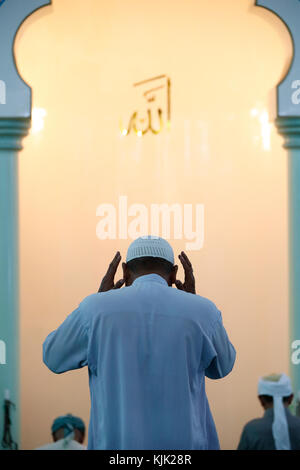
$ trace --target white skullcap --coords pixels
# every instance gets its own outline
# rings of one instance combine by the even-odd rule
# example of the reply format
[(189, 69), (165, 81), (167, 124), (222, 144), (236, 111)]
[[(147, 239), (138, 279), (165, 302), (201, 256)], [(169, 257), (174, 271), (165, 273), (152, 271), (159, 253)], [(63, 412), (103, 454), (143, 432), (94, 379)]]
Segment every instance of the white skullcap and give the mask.
[(273, 405), (274, 415), (272, 427), (272, 431), (276, 449), (279, 450), (290, 450), (290, 442), (289, 433), (284, 404), (281, 398), (289, 396), (293, 393), (290, 378), (284, 374), (283, 374), (260, 378), (258, 385), (258, 395), (268, 395), (273, 397)]
[(171, 246), (167, 241), (162, 238), (155, 236), (143, 236), (145, 237), (140, 237), (132, 242), (129, 247), (127, 253), (126, 262), (137, 258), (146, 257), (156, 257), (164, 259), (174, 264), (174, 254), (173, 250)]

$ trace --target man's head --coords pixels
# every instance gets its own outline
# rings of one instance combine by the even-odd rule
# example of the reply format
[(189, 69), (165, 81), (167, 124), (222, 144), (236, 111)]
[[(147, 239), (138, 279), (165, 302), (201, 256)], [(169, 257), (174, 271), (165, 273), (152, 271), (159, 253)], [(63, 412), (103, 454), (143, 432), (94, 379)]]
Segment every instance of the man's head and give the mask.
[[(265, 410), (273, 407), (274, 400), (273, 396), (279, 395), (282, 399), (283, 404), (287, 407), (291, 404), (293, 399), (293, 395), (289, 378), (283, 374), (271, 374), (271, 375), (263, 377), (260, 379), (258, 387), (258, 398), (261, 404)], [(284, 383), (280, 383), (283, 381), (284, 379)]]
[(292, 400), (293, 396), (292, 387), (290, 379), (286, 374), (282, 373), (283, 374), (272, 374), (268, 376), (261, 377), (258, 383), (258, 396), (261, 403), (264, 408), (273, 408), (272, 433), (276, 450), (290, 450), (291, 448), (287, 418), (285, 409)]
[(130, 286), (137, 277), (148, 274), (157, 274), (164, 278), (170, 287), (175, 282), (178, 266), (174, 264), (174, 253), (172, 248), (167, 241), (159, 237), (148, 236), (146, 237), (141, 237), (132, 242), (127, 251), (126, 263), (122, 263), (124, 277), (126, 286)]
[[(273, 407), (273, 397), (269, 395), (259, 395), (258, 397), (260, 402), (262, 406), (265, 410)], [(288, 396), (282, 398), (283, 404), (287, 407), (291, 405), (294, 395), (292, 394)]]
[(83, 443), (85, 435), (85, 425), (83, 421), (78, 417), (74, 416), (68, 413), (67, 415), (56, 418), (53, 423), (51, 429), (54, 442), (64, 438), (73, 432), (75, 437), (73, 439), (80, 443)]

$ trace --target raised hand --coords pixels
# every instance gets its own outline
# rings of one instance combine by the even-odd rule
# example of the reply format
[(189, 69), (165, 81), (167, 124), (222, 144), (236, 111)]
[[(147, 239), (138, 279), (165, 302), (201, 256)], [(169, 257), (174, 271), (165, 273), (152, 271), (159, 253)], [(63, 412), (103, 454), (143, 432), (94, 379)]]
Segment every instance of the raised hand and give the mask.
[(115, 275), (118, 267), (121, 260), (121, 256), (119, 250), (111, 262), (107, 271), (101, 282), (98, 292), (103, 292), (108, 291), (112, 289), (117, 289), (121, 287), (125, 283), (125, 279), (120, 279), (115, 285), (114, 281)]
[(180, 280), (176, 280), (175, 283), (176, 287), (180, 290), (183, 290), (190, 293), (196, 294), (195, 285), (195, 278), (194, 278), (192, 265), (189, 259), (186, 254), (182, 251), (180, 255), (178, 257), (183, 267), (185, 276), (184, 278), (184, 282), (183, 284)]

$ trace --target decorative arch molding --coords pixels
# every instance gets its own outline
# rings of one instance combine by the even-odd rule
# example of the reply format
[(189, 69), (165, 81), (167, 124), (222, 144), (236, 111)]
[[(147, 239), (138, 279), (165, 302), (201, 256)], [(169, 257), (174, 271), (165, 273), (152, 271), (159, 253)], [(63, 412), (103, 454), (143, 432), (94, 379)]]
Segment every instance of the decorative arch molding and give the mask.
[[(31, 89), (20, 76), (16, 65), (14, 53), (14, 44), (16, 35), (20, 27), (26, 19), (38, 9), (50, 4), (52, 0), (0, 0), (0, 7), (0, 102), (0, 218), (1, 222), (0, 235), (0, 340), (5, 346), (5, 361), (0, 364), (0, 450), (9, 448), (13, 449), (19, 446), (20, 438), (19, 426), (20, 420), (19, 373), (19, 308), (18, 293), (19, 289), (18, 234), (18, 151), (22, 149), (22, 140), (27, 134), (31, 124)], [(10, 412), (11, 425), (4, 429), (4, 418), (3, 413)]]
[(300, 116), (300, 0), (256, 0), (255, 5), (262, 7), (276, 14), (285, 25), (289, 32), (293, 43), (293, 57), (288, 72), (282, 80), (277, 86), (277, 113), (278, 117), (291, 116)]
[(0, 29), (1, 33), (0, 50), (0, 55), (1, 59), (0, 66), (0, 79), (6, 86), (5, 104), (0, 105), (0, 118), (29, 118), (31, 115), (31, 88), (27, 85), (19, 74), (15, 61), (14, 50), (14, 44), (17, 32), (25, 20), (36, 11), (42, 7), (51, 4), (51, 0), (5, 0), (0, 6)]

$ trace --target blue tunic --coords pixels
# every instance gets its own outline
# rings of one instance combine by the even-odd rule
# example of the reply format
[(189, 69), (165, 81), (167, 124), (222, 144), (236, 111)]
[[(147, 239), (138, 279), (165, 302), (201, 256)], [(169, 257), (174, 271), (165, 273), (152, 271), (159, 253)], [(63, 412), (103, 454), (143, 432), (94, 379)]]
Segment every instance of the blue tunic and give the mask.
[(88, 365), (91, 405), (88, 444), (88, 449), (157, 449), (179, 449), (183, 450), (202, 449), (219, 449), (219, 441), (205, 391), (205, 376), (216, 379), (226, 376), (233, 368), (236, 353), (223, 326), (221, 314), (211, 300), (167, 286), (167, 281), (157, 274), (149, 274), (137, 278), (131, 286), (87, 296), (75, 311), (69, 315), (59, 328), (48, 335), (43, 345), (43, 360), (50, 370), (58, 374)]

